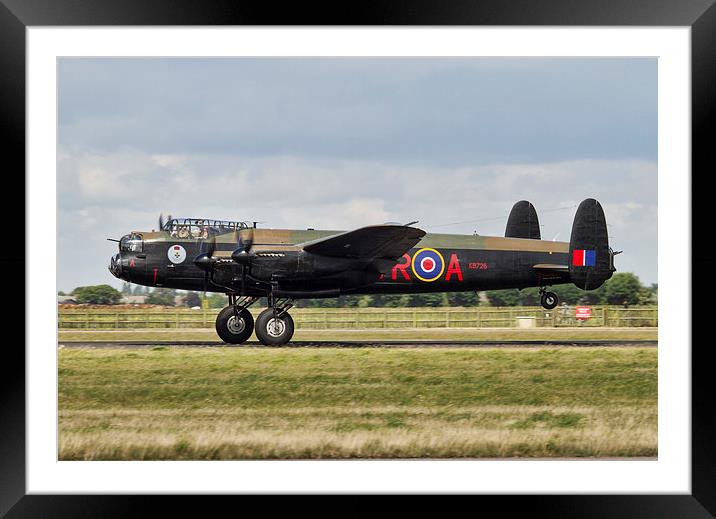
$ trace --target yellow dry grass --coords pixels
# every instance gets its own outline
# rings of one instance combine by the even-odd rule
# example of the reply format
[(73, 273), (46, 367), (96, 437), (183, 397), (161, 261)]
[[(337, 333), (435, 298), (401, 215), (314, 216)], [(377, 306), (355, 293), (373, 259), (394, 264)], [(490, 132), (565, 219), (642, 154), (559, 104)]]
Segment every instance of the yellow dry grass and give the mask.
[(433, 409), (373, 408), (286, 409), (280, 411), (242, 410), (115, 410), (63, 411), (60, 415), (60, 458), (89, 460), (126, 459), (258, 459), (393, 458), (518, 457), (580, 456), (597, 457), (628, 456), (656, 456), (656, 410), (625, 407), (604, 409), (590, 408), (556, 408), (525, 406), (483, 406), (437, 411)]
[(270, 459), (546, 457), (624, 457), (657, 455), (656, 348), (447, 349), (235, 348), (160, 348), (152, 350), (59, 350), (59, 458), (63, 460)]

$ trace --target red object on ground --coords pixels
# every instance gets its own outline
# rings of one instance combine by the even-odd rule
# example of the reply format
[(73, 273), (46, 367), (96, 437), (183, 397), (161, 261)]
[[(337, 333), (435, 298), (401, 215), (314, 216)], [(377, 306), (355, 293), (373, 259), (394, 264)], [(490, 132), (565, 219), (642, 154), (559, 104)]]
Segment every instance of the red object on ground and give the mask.
[(575, 309), (575, 318), (579, 320), (586, 320), (591, 318), (592, 309), (588, 306), (576, 306)]

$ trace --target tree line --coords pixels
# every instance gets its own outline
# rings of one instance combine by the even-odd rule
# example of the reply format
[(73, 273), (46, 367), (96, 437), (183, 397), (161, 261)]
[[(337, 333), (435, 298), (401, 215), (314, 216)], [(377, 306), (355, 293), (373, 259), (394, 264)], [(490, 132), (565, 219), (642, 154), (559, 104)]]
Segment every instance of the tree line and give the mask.
[[(304, 308), (371, 307), (465, 307), (485, 305), (492, 306), (540, 306), (539, 288), (527, 288), (522, 290), (514, 289), (486, 291), (483, 297), (475, 292), (462, 292), (423, 294), (383, 295), (350, 295), (334, 298), (297, 300), (296, 306)], [(584, 291), (572, 284), (554, 286), (552, 290), (558, 294), (561, 301), (571, 305), (583, 304), (590, 305), (606, 304), (628, 306), (650, 304), (657, 304), (658, 296), (658, 284), (644, 286), (634, 273), (616, 273), (599, 289), (591, 291)], [(58, 295), (69, 295), (78, 303), (95, 304), (119, 304), (124, 295), (145, 295), (145, 304), (176, 306), (176, 296), (181, 296), (180, 305), (190, 307), (202, 306), (202, 294), (163, 288), (151, 288), (124, 282), (121, 291), (107, 285), (99, 285), (78, 287), (68, 294), (59, 291)], [(206, 297), (209, 308), (222, 308), (228, 304), (225, 294), (210, 293)]]

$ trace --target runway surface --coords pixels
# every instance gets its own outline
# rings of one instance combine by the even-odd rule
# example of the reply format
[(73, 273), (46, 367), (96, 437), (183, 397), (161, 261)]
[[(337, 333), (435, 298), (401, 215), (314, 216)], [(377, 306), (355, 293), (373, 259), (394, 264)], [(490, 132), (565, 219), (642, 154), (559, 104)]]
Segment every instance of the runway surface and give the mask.
[[(294, 341), (279, 347), (284, 348), (431, 348), (523, 348), (556, 347), (657, 347), (658, 342), (654, 340), (534, 340), (508, 341), (476, 341), (454, 340), (425, 340), (421, 341), (407, 340), (391, 340), (389, 341)], [(248, 347), (275, 348), (277, 346), (265, 346), (257, 341), (249, 341), (240, 345), (232, 345), (217, 341), (213, 342), (205, 341), (114, 341), (110, 342), (90, 341), (60, 341), (57, 348), (133, 348), (140, 349), (144, 348), (165, 347), (192, 348), (211, 347), (244, 348)]]

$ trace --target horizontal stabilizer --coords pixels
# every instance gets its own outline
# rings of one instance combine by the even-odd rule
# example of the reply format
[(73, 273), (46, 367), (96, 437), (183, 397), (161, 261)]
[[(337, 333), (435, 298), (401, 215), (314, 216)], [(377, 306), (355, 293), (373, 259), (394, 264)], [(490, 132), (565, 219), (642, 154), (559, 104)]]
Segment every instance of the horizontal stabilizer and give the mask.
[(554, 264), (537, 264), (533, 266), (533, 268), (539, 270), (564, 271), (568, 271), (569, 269), (568, 265)]
[(538, 218), (535, 208), (529, 201), (523, 200), (514, 204), (509, 216), (504, 237), (515, 238), (533, 239), (540, 240), (541, 236)]
[(311, 241), (301, 245), (305, 251), (315, 254), (336, 257), (370, 259), (385, 259), (396, 260), (421, 240), (426, 233), (422, 229), (400, 225), (375, 225)]
[(541, 283), (547, 284), (554, 283), (570, 282), (570, 274), (568, 265), (563, 264), (541, 263), (533, 265), (533, 267)]

